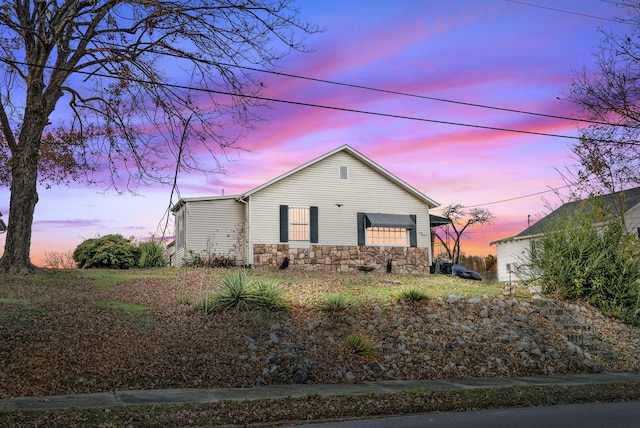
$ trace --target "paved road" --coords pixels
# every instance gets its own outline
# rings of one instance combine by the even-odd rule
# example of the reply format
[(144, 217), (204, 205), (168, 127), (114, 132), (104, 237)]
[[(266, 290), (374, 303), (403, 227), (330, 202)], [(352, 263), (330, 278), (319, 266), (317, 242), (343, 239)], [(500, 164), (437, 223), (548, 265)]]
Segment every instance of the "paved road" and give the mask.
[(467, 427), (480, 428), (561, 428), (635, 428), (640, 427), (640, 401), (620, 403), (596, 403), (543, 407), (491, 410), (471, 412), (452, 412), (432, 413), (400, 417), (385, 418), (318, 424), (300, 425), (309, 428), (420, 428), (424, 427), (455, 428)]

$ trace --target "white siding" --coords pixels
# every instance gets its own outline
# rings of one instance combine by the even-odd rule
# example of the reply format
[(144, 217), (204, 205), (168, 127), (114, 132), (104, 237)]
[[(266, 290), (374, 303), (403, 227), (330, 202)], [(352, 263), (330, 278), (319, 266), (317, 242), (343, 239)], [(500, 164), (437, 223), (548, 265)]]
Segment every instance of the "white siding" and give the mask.
[[(521, 279), (516, 272), (516, 268), (529, 260), (530, 252), (531, 239), (519, 239), (502, 242), (496, 244), (496, 253), (498, 269), (498, 281), (517, 281)], [(506, 265), (510, 265), (512, 273), (510, 275)]]
[[(357, 245), (357, 212), (365, 212), (409, 215), (413, 214), (417, 216), (417, 247), (430, 248), (429, 216), (427, 204), (389, 180), (346, 152), (338, 152), (267, 187), (251, 195), (249, 201), (249, 217), (251, 221), (251, 243), (275, 244), (279, 242), (279, 205), (298, 206), (318, 206), (318, 225), (319, 245)], [(348, 168), (347, 179), (341, 179), (340, 166)], [(307, 243), (289, 242), (290, 245), (310, 245)]]
[(244, 204), (238, 202), (232, 198), (197, 201), (190, 201), (181, 209), (186, 211), (186, 248), (182, 251), (178, 248), (176, 252), (177, 263), (180, 264), (183, 258), (189, 256), (189, 249), (199, 254), (207, 253), (219, 255), (233, 255), (237, 258), (239, 263), (244, 264), (246, 257), (246, 248), (242, 255), (237, 241), (242, 237), (238, 233), (243, 224)]
[(628, 211), (625, 215), (625, 219), (626, 227), (629, 232), (635, 236), (640, 237), (638, 233), (638, 228), (640, 228), (640, 205), (636, 205)]

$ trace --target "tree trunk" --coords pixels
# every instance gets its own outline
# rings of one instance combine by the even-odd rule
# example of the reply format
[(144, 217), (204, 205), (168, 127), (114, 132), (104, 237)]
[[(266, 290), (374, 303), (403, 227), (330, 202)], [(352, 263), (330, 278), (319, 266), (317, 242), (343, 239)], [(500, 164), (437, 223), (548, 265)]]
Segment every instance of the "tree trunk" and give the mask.
[(22, 274), (33, 273), (37, 268), (31, 263), (30, 255), (32, 228), (36, 203), (38, 202), (37, 185), (37, 178), (38, 174), (37, 163), (42, 133), (44, 129), (41, 117), (39, 120), (31, 121), (25, 120), (20, 134), (18, 147), (12, 154), (12, 180), (10, 194), (10, 207), (8, 220), (4, 253), (0, 262), (0, 270), (12, 274)]

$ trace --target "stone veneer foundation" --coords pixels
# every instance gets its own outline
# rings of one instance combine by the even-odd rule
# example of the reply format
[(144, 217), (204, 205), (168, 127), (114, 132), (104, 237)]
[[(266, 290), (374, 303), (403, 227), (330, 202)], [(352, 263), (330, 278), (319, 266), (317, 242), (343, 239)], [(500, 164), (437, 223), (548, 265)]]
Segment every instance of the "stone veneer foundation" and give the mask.
[(400, 274), (429, 274), (429, 258), (428, 249), (424, 248), (408, 247), (354, 246), (335, 246), (313, 245), (307, 248), (292, 248), (287, 244), (253, 244), (253, 259), (255, 267), (279, 267), (287, 256), (290, 268), (302, 268), (342, 272), (357, 270), (358, 265), (375, 263), (379, 269), (386, 270), (388, 260), (392, 260), (392, 272)]

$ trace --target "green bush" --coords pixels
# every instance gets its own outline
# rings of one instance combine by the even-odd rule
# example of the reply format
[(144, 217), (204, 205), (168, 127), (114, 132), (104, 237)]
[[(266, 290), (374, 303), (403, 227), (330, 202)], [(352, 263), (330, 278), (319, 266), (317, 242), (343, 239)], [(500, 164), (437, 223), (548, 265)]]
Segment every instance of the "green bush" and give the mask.
[(163, 254), (163, 248), (161, 243), (153, 239), (150, 241), (142, 242), (138, 245), (138, 249), (140, 253), (140, 256), (137, 265), (142, 268), (161, 267), (165, 265)]
[(108, 268), (127, 269), (136, 266), (138, 254), (137, 250), (131, 240), (125, 239), (122, 235), (116, 234), (111, 234), (98, 238), (87, 239), (76, 247), (73, 254), (73, 258), (79, 268)]
[(544, 227), (543, 234), (531, 251), (531, 271), (534, 277), (540, 280), (543, 293), (570, 300), (581, 299), (590, 302), (601, 309), (604, 313), (635, 325), (640, 325), (640, 245), (636, 237), (628, 233), (622, 219), (612, 217), (602, 206), (586, 204), (577, 209), (555, 215), (553, 220)]
[(237, 270), (223, 277), (214, 293), (197, 302), (197, 307), (205, 310), (209, 312), (220, 310), (233, 310), (244, 311), (262, 309), (274, 311), (280, 311), (289, 309), (289, 304), (281, 288), (277, 283), (269, 281), (263, 281), (255, 283), (248, 278), (245, 270)]

